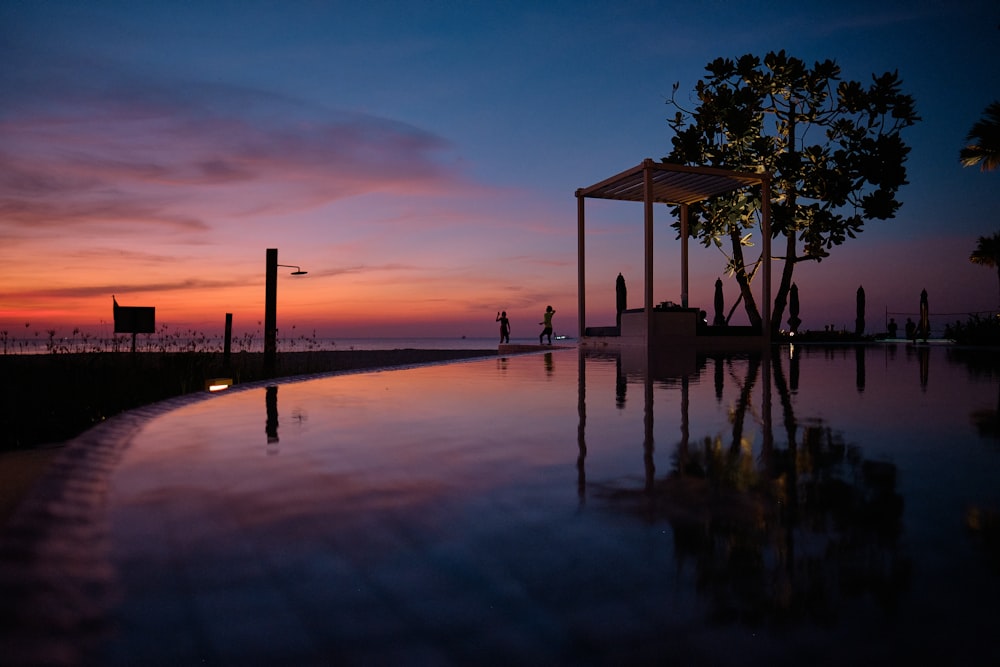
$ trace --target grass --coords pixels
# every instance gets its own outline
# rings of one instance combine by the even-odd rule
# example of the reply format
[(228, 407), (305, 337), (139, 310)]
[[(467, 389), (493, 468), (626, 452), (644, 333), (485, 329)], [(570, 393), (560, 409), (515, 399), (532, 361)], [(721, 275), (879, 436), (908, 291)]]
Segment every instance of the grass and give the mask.
[[(57, 347), (45, 354), (0, 354), (0, 451), (25, 450), (70, 439), (96, 424), (120, 412), (179, 395), (205, 390), (205, 380), (217, 377), (231, 378), (236, 384), (265, 379), (262, 353), (243, 351), (233, 353), (227, 368), (222, 352), (213, 351), (150, 351), (133, 353), (97, 350), (84, 352), (62, 351)], [(437, 362), (495, 354), (495, 350), (317, 350), (278, 352), (275, 376), (285, 376)]]

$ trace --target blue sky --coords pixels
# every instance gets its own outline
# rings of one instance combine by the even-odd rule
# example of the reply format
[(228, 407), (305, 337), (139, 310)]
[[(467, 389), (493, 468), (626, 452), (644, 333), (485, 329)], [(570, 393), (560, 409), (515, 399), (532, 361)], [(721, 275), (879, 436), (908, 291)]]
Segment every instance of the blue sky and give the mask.
[[(807, 61), (834, 58), (847, 78), (868, 82), (871, 75), (897, 69), (923, 120), (903, 136), (912, 149), (898, 218), (873, 224), (823, 262), (796, 268), (805, 327), (853, 326), (855, 289), (865, 285), (871, 322), (885, 311), (915, 311), (920, 288), (929, 289), (932, 312), (960, 313), (997, 307), (996, 274), (966, 261), (977, 236), (997, 232), (1000, 174), (961, 168), (956, 157), (968, 130), (1000, 92), (995, 50), (1000, 34), (1000, 9), (993, 2), (745, 2), (370, 2), (62, 2), (5, 0), (0, 6), (0, 156), (6, 176), (0, 177), (0, 327), (101, 327), (110, 317), (110, 294), (129, 305), (156, 305), (158, 322), (180, 327), (212, 327), (231, 311), (238, 329), (255, 327), (262, 316), (264, 250), (278, 246), (280, 262), (304, 266), (309, 277), (280, 283), (279, 328), (317, 329), (325, 335), (493, 335), (495, 311), (509, 310), (515, 335), (533, 336), (546, 304), (557, 307), (556, 329), (572, 335), (576, 320), (576, 190), (671, 149), (667, 99), (675, 81), (682, 100), (713, 59), (781, 49)], [(588, 324), (613, 322), (614, 278), (621, 270), (637, 300), (642, 276), (641, 206), (588, 202)], [(658, 211), (655, 300), (678, 300), (677, 248), (666, 211)], [(708, 303), (726, 261), (717, 251), (693, 251), (692, 301)]]

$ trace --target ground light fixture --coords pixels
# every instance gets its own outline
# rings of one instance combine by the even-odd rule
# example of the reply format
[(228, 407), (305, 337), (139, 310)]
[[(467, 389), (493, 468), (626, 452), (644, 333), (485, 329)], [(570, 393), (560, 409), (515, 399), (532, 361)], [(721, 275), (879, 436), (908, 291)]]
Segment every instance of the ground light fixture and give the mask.
[(232, 378), (212, 378), (205, 381), (205, 388), (208, 392), (213, 393), (223, 391), (232, 386), (233, 382)]

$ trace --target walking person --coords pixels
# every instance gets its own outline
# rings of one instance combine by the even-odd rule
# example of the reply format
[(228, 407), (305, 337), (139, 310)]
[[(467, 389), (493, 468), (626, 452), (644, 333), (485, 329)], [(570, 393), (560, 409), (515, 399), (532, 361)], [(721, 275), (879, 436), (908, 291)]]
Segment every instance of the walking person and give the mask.
[(500, 344), (509, 343), (510, 325), (509, 320), (505, 311), (497, 313), (496, 321), (500, 323)]
[(539, 337), (539, 344), (541, 345), (543, 341), (543, 337), (547, 336), (549, 345), (552, 345), (552, 335), (553, 331), (552, 324), (552, 318), (555, 312), (550, 304), (543, 315), (543, 322), (538, 323), (544, 327)]

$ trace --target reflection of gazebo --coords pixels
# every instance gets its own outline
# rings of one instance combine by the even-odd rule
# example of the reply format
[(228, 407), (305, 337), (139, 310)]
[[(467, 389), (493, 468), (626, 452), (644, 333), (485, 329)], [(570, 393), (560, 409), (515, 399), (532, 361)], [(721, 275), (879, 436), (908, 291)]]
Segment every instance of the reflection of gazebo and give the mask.
[[(755, 337), (762, 344), (768, 344), (770, 337), (771, 283), (770, 260), (770, 174), (738, 172), (715, 168), (686, 166), (656, 162), (648, 158), (639, 165), (591, 186), (576, 190), (578, 206), (578, 299), (579, 335), (581, 339), (587, 337), (585, 298), (585, 198), (592, 198), (644, 202), (644, 243), (645, 247), (644, 306), (641, 311), (623, 313), (622, 319), (622, 338), (644, 343), (649, 350), (658, 342), (697, 342), (698, 309), (688, 308), (688, 206), (721, 194), (747, 187), (760, 186), (762, 207), (761, 229), (763, 266), (761, 291), (762, 327)], [(653, 203), (680, 206), (681, 268), (681, 285), (680, 306), (672, 309), (654, 309), (653, 290)]]

